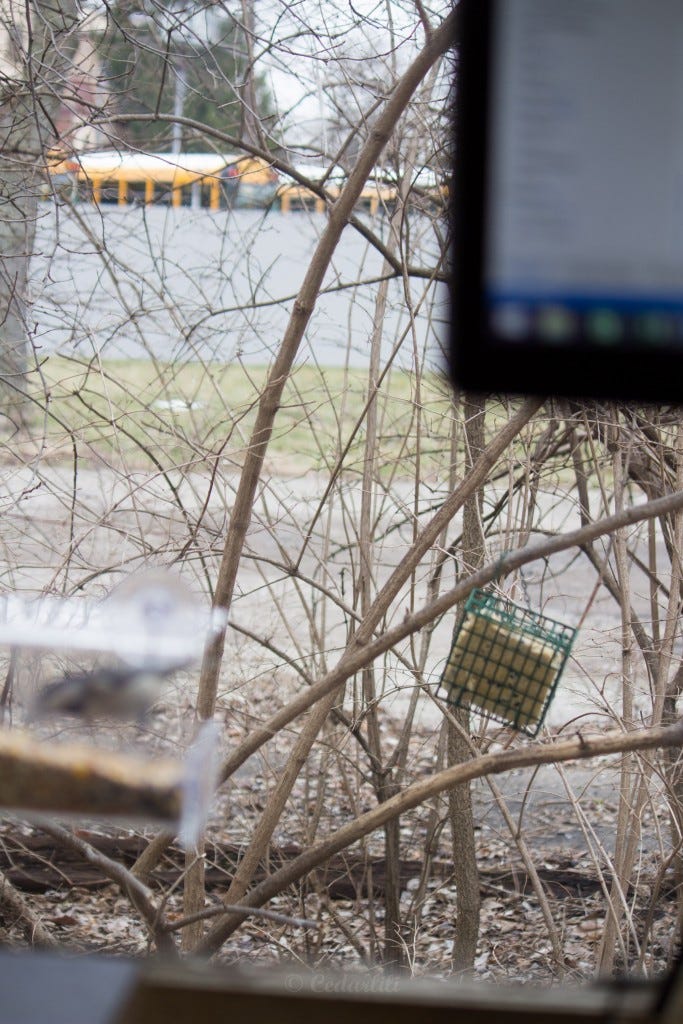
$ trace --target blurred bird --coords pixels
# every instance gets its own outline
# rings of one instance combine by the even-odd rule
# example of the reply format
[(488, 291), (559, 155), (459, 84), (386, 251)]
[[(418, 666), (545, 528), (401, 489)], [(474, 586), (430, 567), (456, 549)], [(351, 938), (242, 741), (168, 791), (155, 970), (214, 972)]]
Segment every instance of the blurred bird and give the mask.
[(146, 668), (116, 667), (102, 666), (89, 671), (69, 673), (45, 686), (38, 695), (33, 708), (32, 718), (43, 718), (50, 715), (66, 715), (84, 719), (107, 718), (121, 720), (143, 720), (152, 704), (158, 699), (168, 672), (152, 671)]

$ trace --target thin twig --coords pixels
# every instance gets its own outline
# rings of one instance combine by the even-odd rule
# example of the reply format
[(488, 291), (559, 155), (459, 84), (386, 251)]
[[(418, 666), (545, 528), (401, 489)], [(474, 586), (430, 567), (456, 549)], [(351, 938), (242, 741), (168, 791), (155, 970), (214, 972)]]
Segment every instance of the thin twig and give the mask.
[(251, 908), (234, 904), (221, 904), (220, 906), (210, 907), (174, 921), (168, 921), (160, 928), (165, 932), (171, 932), (176, 931), (196, 922), (206, 920), (227, 913), (240, 915), (241, 917), (256, 916), (272, 920), (278, 923), (305, 928), (320, 928), (320, 923), (309, 919), (292, 916), (261, 908)]

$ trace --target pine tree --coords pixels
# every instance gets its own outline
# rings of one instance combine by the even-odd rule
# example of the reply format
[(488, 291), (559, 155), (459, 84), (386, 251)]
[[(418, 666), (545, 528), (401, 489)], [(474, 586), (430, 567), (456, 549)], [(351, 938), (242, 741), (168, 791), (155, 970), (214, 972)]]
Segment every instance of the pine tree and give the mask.
[[(240, 26), (223, 11), (207, 7), (183, 5), (172, 1), (162, 5), (145, 0), (116, 0), (107, 9), (107, 29), (101, 38), (101, 54), (105, 76), (120, 114), (178, 114), (234, 135), (240, 135), (244, 119), (239, 91), (245, 67)], [(126, 122), (121, 125), (120, 139), (132, 147), (152, 151), (179, 149), (189, 152), (207, 150), (207, 139), (202, 134), (161, 121)], [(273, 109), (263, 78), (255, 80), (256, 95), (261, 119)]]

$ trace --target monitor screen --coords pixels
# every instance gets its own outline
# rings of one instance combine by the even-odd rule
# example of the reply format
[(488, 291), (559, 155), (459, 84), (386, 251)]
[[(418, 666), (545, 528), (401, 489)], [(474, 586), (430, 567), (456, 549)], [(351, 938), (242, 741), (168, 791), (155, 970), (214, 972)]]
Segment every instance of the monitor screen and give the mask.
[(454, 217), (453, 372), (456, 386), (473, 389), (677, 401), (683, 394), (683, 4), (674, 0), (461, 0), (462, 30), (457, 93)]

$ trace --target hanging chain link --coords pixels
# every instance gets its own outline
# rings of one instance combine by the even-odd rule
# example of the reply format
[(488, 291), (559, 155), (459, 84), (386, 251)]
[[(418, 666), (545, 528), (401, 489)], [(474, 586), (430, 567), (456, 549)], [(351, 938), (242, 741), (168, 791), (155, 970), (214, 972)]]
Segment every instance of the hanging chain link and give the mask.
[(519, 566), (519, 578), (523, 595), (527, 610), (531, 611), (532, 610), (530, 597), (526, 578), (524, 572), (523, 566)]

